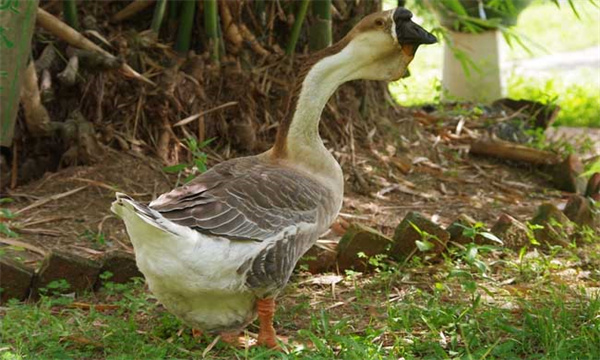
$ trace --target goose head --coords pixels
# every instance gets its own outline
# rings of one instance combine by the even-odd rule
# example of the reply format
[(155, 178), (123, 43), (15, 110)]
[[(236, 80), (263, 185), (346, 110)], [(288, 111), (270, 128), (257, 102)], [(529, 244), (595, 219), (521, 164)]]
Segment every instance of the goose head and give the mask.
[(438, 41), (436, 37), (411, 20), (413, 14), (402, 6), (398, 8), (369, 15), (360, 21), (341, 42), (347, 43), (342, 51), (347, 53), (354, 63), (354, 69), (347, 80), (353, 80), (357, 79), (391, 81), (397, 80), (403, 76), (406, 71), (408, 64), (412, 61), (419, 46), (425, 44), (432, 44)]
[(336, 47), (341, 47), (340, 55), (347, 57), (349, 66), (352, 70), (345, 81), (359, 79), (389, 81), (398, 80), (406, 71), (408, 64), (412, 61), (419, 46), (425, 44), (432, 44), (438, 41), (436, 37), (411, 20), (413, 14), (402, 6), (394, 9), (368, 15), (359, 22)]

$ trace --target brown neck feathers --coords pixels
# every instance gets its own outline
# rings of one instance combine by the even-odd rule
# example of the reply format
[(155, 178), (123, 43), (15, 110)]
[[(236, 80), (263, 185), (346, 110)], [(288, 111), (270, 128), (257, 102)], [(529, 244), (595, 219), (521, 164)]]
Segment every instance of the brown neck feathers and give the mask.
[(272, 153), (274, 158), (285, 158), (287, 155), (287, 138), (290, 126), (292, 122), (302, 88), (303, 83), (306, 77), (315, 64), (324, 58), (338, 53), (347, 45), (351, 38), (350, 36), (346, 36), (341, 40), (333, 45), (317, 52), (308, 57), (300, 67), (295, 78), (294, 85), (288, 97), (285, 115), (279, 125)]

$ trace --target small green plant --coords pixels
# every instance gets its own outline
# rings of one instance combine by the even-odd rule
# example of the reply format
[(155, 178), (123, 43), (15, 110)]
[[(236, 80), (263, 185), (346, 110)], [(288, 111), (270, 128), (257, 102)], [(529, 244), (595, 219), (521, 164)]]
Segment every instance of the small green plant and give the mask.
[(96, 233), (90, 230), (86, 229), (80, 236), (91, 242), (95, 248), (103, 247), (107, 245), (105, 234), (101, 232)]
[(485, 225), (481, 222), (477, 222), (471, 226), (466, 226), (460, 223), (457, 223), (458, 226), (463, 228), (462, 235), (469, 238), (473, 241), (478, 235), (486, 239), (497, 243), (501, 245), (503, 244), (503, 241), (493, 234), (485, 230)]
[(191, 162), (177, 164), (172, 166), (164, 167), (163, 170), (168, 173), (178, 173), (177, 186), (180, 185), (181, 177), (182, 175), (187, 174), (183, 180), (183, 184), (187, 183), (197, 176), (198, 173), (204, 173), (207, 169), (207, 163), (208, 155), (202, 150), (216, 138), (211, 138), (201, 142), (194, 138), (190, 137), (190, 138), (185, 139), (186, 144), (192, 158)]
[(435, 248), (435, 241), (443, 245), (438, 237), (432, 234), (430, 234), (425, 231), (420, 229), (417, 225), (412, 222), (410, 224), (415, 231), (421, 236), (421, 240), (414, 241), (419, 251), (423, 252), (427, 252)]
[[(14, 219), (17, 216), (7, 208), (2, 207), (0, 210), (0, 234), (3, 234), (8, 237), (18, 237), (18, 234), (10, 228), (10, 221)], [(13, 198), (0, 198), (0, 204), (5, 204), (13, 202)]]
[(393, 269), (390, 265), (388, 255), (384, 254), (377, 254), (373, 256), (367, 256), (364, 252), (360, 252), (356, 255), (362, 259), (366, 259), (369, 265), (374, 268), (375, 272), (380, 273), (388, 273)]
[(56, 280), (52, 281), (43, 288), (39, 289), (40, 294), (46, 296), (53, 296), (61, 294), (66, 292), (70, 288), (70, 284), (64, 279), (59, 279), (61, 280)]

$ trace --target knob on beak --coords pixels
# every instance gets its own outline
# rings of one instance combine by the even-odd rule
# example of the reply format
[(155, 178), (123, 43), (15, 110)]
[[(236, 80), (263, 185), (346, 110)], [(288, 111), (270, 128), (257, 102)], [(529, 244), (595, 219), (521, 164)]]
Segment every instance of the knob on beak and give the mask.
[(411, 21), (412, 13), (408, 10), (402, 7), (398, 7), (394, 12), (393, 17), (398, 42), (402, 45), (414, 45), (410, 48), (413, 48), (415, 53), (419, 45), (426, 44), (432, 44), (437, 42), (437, 38), (417, 24)]

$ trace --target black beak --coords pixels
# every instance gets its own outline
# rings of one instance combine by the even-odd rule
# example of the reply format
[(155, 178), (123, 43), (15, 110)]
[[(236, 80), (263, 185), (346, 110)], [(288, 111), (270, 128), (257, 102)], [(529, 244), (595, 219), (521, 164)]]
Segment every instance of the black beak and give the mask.
[(408, 10), (402, 7), (399, 7), (394, 11), (393, 18), (396, 28), (397, 39), (400, 44), (403, 45), (409, 44), (414, 46), (415, 53), (419, 45), (426, 44), (432, 44), (437, 42), (437, 38), (417, 24), (411, 21), (412, 13)]

